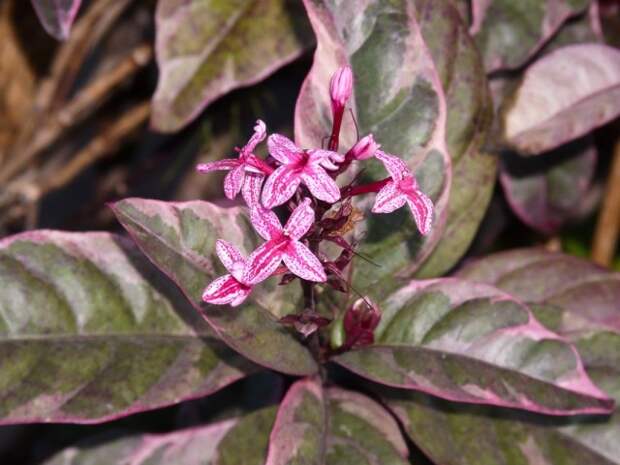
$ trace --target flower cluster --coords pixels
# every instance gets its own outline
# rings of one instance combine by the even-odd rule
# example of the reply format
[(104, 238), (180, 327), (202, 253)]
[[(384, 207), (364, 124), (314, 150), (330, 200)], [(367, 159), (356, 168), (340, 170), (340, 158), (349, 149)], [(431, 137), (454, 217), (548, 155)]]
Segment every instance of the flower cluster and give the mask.
[[(218, 278), (206, 287), (202, 300), (212, 304), (238, 306), (245, 300), (254, 286), (272, 276), (281, 274), (285, 283), (298, 278), (309, 284), (326, 283), (339, 290), (348, 290), (348, 284), (342, 272), (354, 256), (355, 244), (345, 239), (345, 234), (360, 214), (351, 204), (351, 197), (368, 193), (377, 193), (372, 213), (389, 213), (407, 204), (421, 234), (426, 235), (432, 226), (433, 203), (420, 189), (413, 174), (403, 160), (396, 156), (383, 152), (371, 133), (362, 137), (345, 153), (338, 153), (340, 130), (347, 103), (352, 94), (353, 77), (350, 67), (342, 67), (334, 74), (330, 83), (333, 123), (328, 148), (301, 148), (285, 136), (278, 134), (268, 135), (264, 121), (257, 121), (253, 134), (245, 146), (237, 150), (239, 157), (197, 165), (198, 171), (205, 173), (217, 170), (228, 170), (224, 183), (224, 193), (230, 199), (234, 199), (240, 192), (249, 209), (252, 226), (265, 241), (247, 259), (231, 244), (223, 240), (217, 241), (216, 252), (229, 274)], [(389, 175), (383, 180), (364, 185), (350, 184), (339, 188), (337, 177), (355, 163), (374, 158), (382, 162)], [(319, 246), (322, 241), (334, 242), (344, 250), (333, 262), (320, 254)], [(284, 227), (273, 210), (280, 206), (286, 206), (291, 213)], [(262, 159), (255, 154), (256, 147), (266, 139), (269, 157)], [(369, 339), (367, 332), (356, 338), (363, 342)], [(366, 326), (377, 326), (373, 318)]]

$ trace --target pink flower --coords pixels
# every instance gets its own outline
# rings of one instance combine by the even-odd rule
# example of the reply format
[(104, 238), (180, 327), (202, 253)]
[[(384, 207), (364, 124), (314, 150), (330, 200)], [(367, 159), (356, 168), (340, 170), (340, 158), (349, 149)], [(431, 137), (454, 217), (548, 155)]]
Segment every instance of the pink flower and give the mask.
[(218, 240), (216, 244), (216, 252), (220, 260), (230, 273), (216, 279), (204, 290), (202, 297), (203, 301), (209, 303), (219, 305), (229, 304), (234, 307), (239, 305), (245, 300), (252, 290), (252, 286), (244, 279), (244, 272), (246, 268), (246, 261), (235, 247), (231, 244), (223, 240)]
[[(254, 133), (245, 146), (239, 150), (239, 159), (225, 159), (207, 163), (199, 164), (196, 169), (201, 173), (205, 173), (218, 170), (228, 170), (229, 172), (225, 178), (224, 183), (224, 190), (226, 197), (232, 200), (243, 189), (244, 198), (249, 205), (252, 199), (256, 198), (255, 191), (257, 188), (260, 193), (260, 187), (265, 173), (273, 171), (268, 165), (253, 154), (255, 147), (266, 138), (266, 124), (262, 121), (258, 119), (254, 129)], [(251, 179), (251, 186), (245, 186), (246, 182)], [(249, 201), (247, 195), (250, 194)]]
[(308, 281), (322, 282), (326, 281), (326, 275), (322, 265), (319, 260), (300, 240), (308, 231), (314, 222), (315, 216), (314, 211), (310, 205), (310, 199), (306, 198), (294, 210), (283, 229), (275, 213), (259, 206), (251, 210), (251, 217), (252, 223), (257, 232), (267, 241), (252, 253), (247, 262), (247, 267), (243, 277), (246, 283), (255, 284), (268, 278), (274, 273), (282, 261), (288, 268), (290, 272)]
[(375, 156), (382, 162), (389, 173), (391, 178), (378, 193), (372, 209), (372, 213), (389, 213), (401, 207), (406, 203), (409, 205), (418, 229), (422, 235), (426, 235), (430, 230), (432, 221), (433, 207), (432, 201), (419, 189), (416, 179), (403, 160), (397, 157), (385, 153), (381, 151), (377, 151)]
[(361, 139), (351, 148), (347, 154), (347, 158), (352, 159), (359, 160), (363, 160), (368, 159), (374, 157), (376, 152), (380, 147), (380, 145), (376, 143), (372, 134), (369, 134)]
[(315, 149), (309, 150), (303, 150), (299, 148), (290, 140), (284, 136), (277, 134), (272, 134), (268, 139), (268, 147), (270, 155), (283, 164), (270, 175), (265, 184), (262, 194), (262, 203), (267, 209), (283, 204), (292, 197), (302, 181), (316, 198), (333, 204), (340, 198), (340, 190), (334, 180), (329, 176), (325, 170), (335, 170), (339, 167), (333, 163), (345, 161), (342, 155), (332, 151)]
[(330, 81), (330, 94), (332, 110), (335, 113), (342, 110), (352, 93), (353, 83), (353, 77), (351, 68), (348, 66), (343, 66), (334, 73)]

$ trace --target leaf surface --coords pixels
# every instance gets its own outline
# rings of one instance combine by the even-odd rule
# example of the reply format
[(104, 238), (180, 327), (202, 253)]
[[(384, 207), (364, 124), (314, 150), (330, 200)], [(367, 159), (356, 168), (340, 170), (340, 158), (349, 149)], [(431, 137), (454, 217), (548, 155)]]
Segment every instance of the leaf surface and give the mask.
[(153, 99), (153, 112), (152, 123), (157, 130), (169, 132), (176, 131), (190, 122), (208, 105), (220, 96), (236, 88), (256, 83), (299, 56), (312, 45), (312, 36), (300, 2), (291, 0), (159, 0), (156, 14), (156, 48), (160, 75), (157, 89)]
[[(304, 147), (320, 147), (323, 138), (331, 132), (331, 111), (328, 88), (331, 74), (341, 65), (351, 65), (354, 76), (354, 96), (349, 103), (362, 136), (371, 131), (384, 150), (403, 158), (413, 170), (422, 189), (435, 202), (435, 217), (431, 233), (424, 237), (418, 235), (410, 213), (404, 208), (387, 215), (369, 215), (373, 196), (365, 196), (357, 205), (368, 214), (366, 220), (358, 225), (356, 235), (365, 235), (360, 251), (382, 265), (379, 269), (358, 259), (354, 268), (354, 284), (361, 289), (367, 289), (383, 277), (392, 275), (397, 272), (410, 275), (431, 252), (444, 232), (451, 181), (451, 161), (446, 140), (447, 109), (446, 97), (438, 70), (422, 28), (418, 3), (409, 0), (393, 2), (355, 1), (345, 8), (338, 2), (331, 0), (304, 0), (305, 6), (317, 39), (317, 47), (312, 68), (302, 87), (295, 112), (295, 134), (297, 143)], [(343, 123), (341, 152), (348, 150), (355, 141), (355, 125), (348, 113)], [(387, 175), (377, 161), (366, 165), (362, 181), (377, 180)]]
[(186, 301), (129, 241), (106, 233), (66, 233), (51, 231), (37, 231), (7, 238), (0, 242), (0, 359), (1, 423), (36, 422), (44, 421), (90, 423), (104, 421), (210, 394), (253, 371), (255, 367), (222, 344)]
[(620, 50), (601, 44), (576, 44), (557, 49), (537, 61), (526, 70), (522, 81), (516, 91), (511, 104), (506, 106), (503, 113), (503, 126), (504, 138), (509, 145), (524, 155), (535, 155), (548, 151), (588, 133), (592, 130), (610, 121), (620, 114)]
[(510, 296), (490, 286), (450, 278), (409, 283), (382, 302), (382, 320), (375, 332), (375, 345), (351, 351), (335, 357), (336, 362), (369, 379), (390, 386), (418, 390), (454, 401), (518, 408), (549, 414), (604, 413), (613, 408), (613, 402), (591, 382), (585, 373), (582, 362), (574, 346), (542, 326), (533, 316), (528, 308)]
[(278, 371), (298, 375), (313, 374), (317, 369), (317, 365), (309, 351), (290, 332), (277, 322), (275, 314), (288, 313), (283, 308), (297, 309), (298, 297), (290, 294), (296, 287), (277, 288), (274, 280), (256, 287), (246, 304), (234, 308), (227, 306), (211, 306), (203, 303), (201, 297), (203, 290), (212, 279), (227, 273), (215, 256), (215, 243), (218, 238), (223, 238), (245, 251), (246, 255), (255, 248), (258, 237), (252, 228), (245, 209), (238, 207), (220, 207), (207, 202), (196, 201), (183, 203), (172, 203), (142, 199), (126, 199), (115, 204), (113, 208), (117, 217), (151, 261), (176, 283), (223, 341), (250, 360)]

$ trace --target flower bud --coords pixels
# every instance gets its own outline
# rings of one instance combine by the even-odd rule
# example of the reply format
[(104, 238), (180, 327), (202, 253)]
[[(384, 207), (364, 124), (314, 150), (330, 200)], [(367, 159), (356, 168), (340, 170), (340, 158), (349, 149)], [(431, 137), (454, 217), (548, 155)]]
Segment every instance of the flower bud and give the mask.
[(358, 299), (347, 311), (344, 316), (343, 325), (346, 338), (345, 347), (350, 348), (359, 347), (372, 344), (374, 341), (374, 331), (380, 322), (381, 316), (381, 312), (377, 306), (366, 298), (362, 299)]
[(335, 113), (339, 109), (341, 112), (352, 93), (353, 79), (352, 72), (350, 66), (343, 66), (336, 71), (333, 75), (330, 82), (330, 93), (332, 109)]
[(349, 150), (348, 154), (348, 158), (359, 160), (364, 160), (369, 158), (374, 157), (375, 153), (380, 147), (380, 145), (376, 143), (372, 134), (369, 134), (361, 139)]

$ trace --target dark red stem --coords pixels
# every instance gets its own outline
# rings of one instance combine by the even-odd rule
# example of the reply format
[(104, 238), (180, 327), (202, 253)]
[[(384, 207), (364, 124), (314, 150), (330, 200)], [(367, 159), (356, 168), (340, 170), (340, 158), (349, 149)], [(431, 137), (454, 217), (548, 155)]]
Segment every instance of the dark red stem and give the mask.
[(392, 179), (389, 177), (382, 180), (366, 184), (359, 185), (346, 187), (341, 190), (341, 198), (351, 197), (368, 193), (377, 193)]
[(334, 109), (334, 118), (333, 122), (332, 131), (329, 142), (328, 146), (328, 150), (337, 151), (339, 144), (339, 136), (341, 128), (342, 121), (344, 113), (344, 107), (339, 107)]

